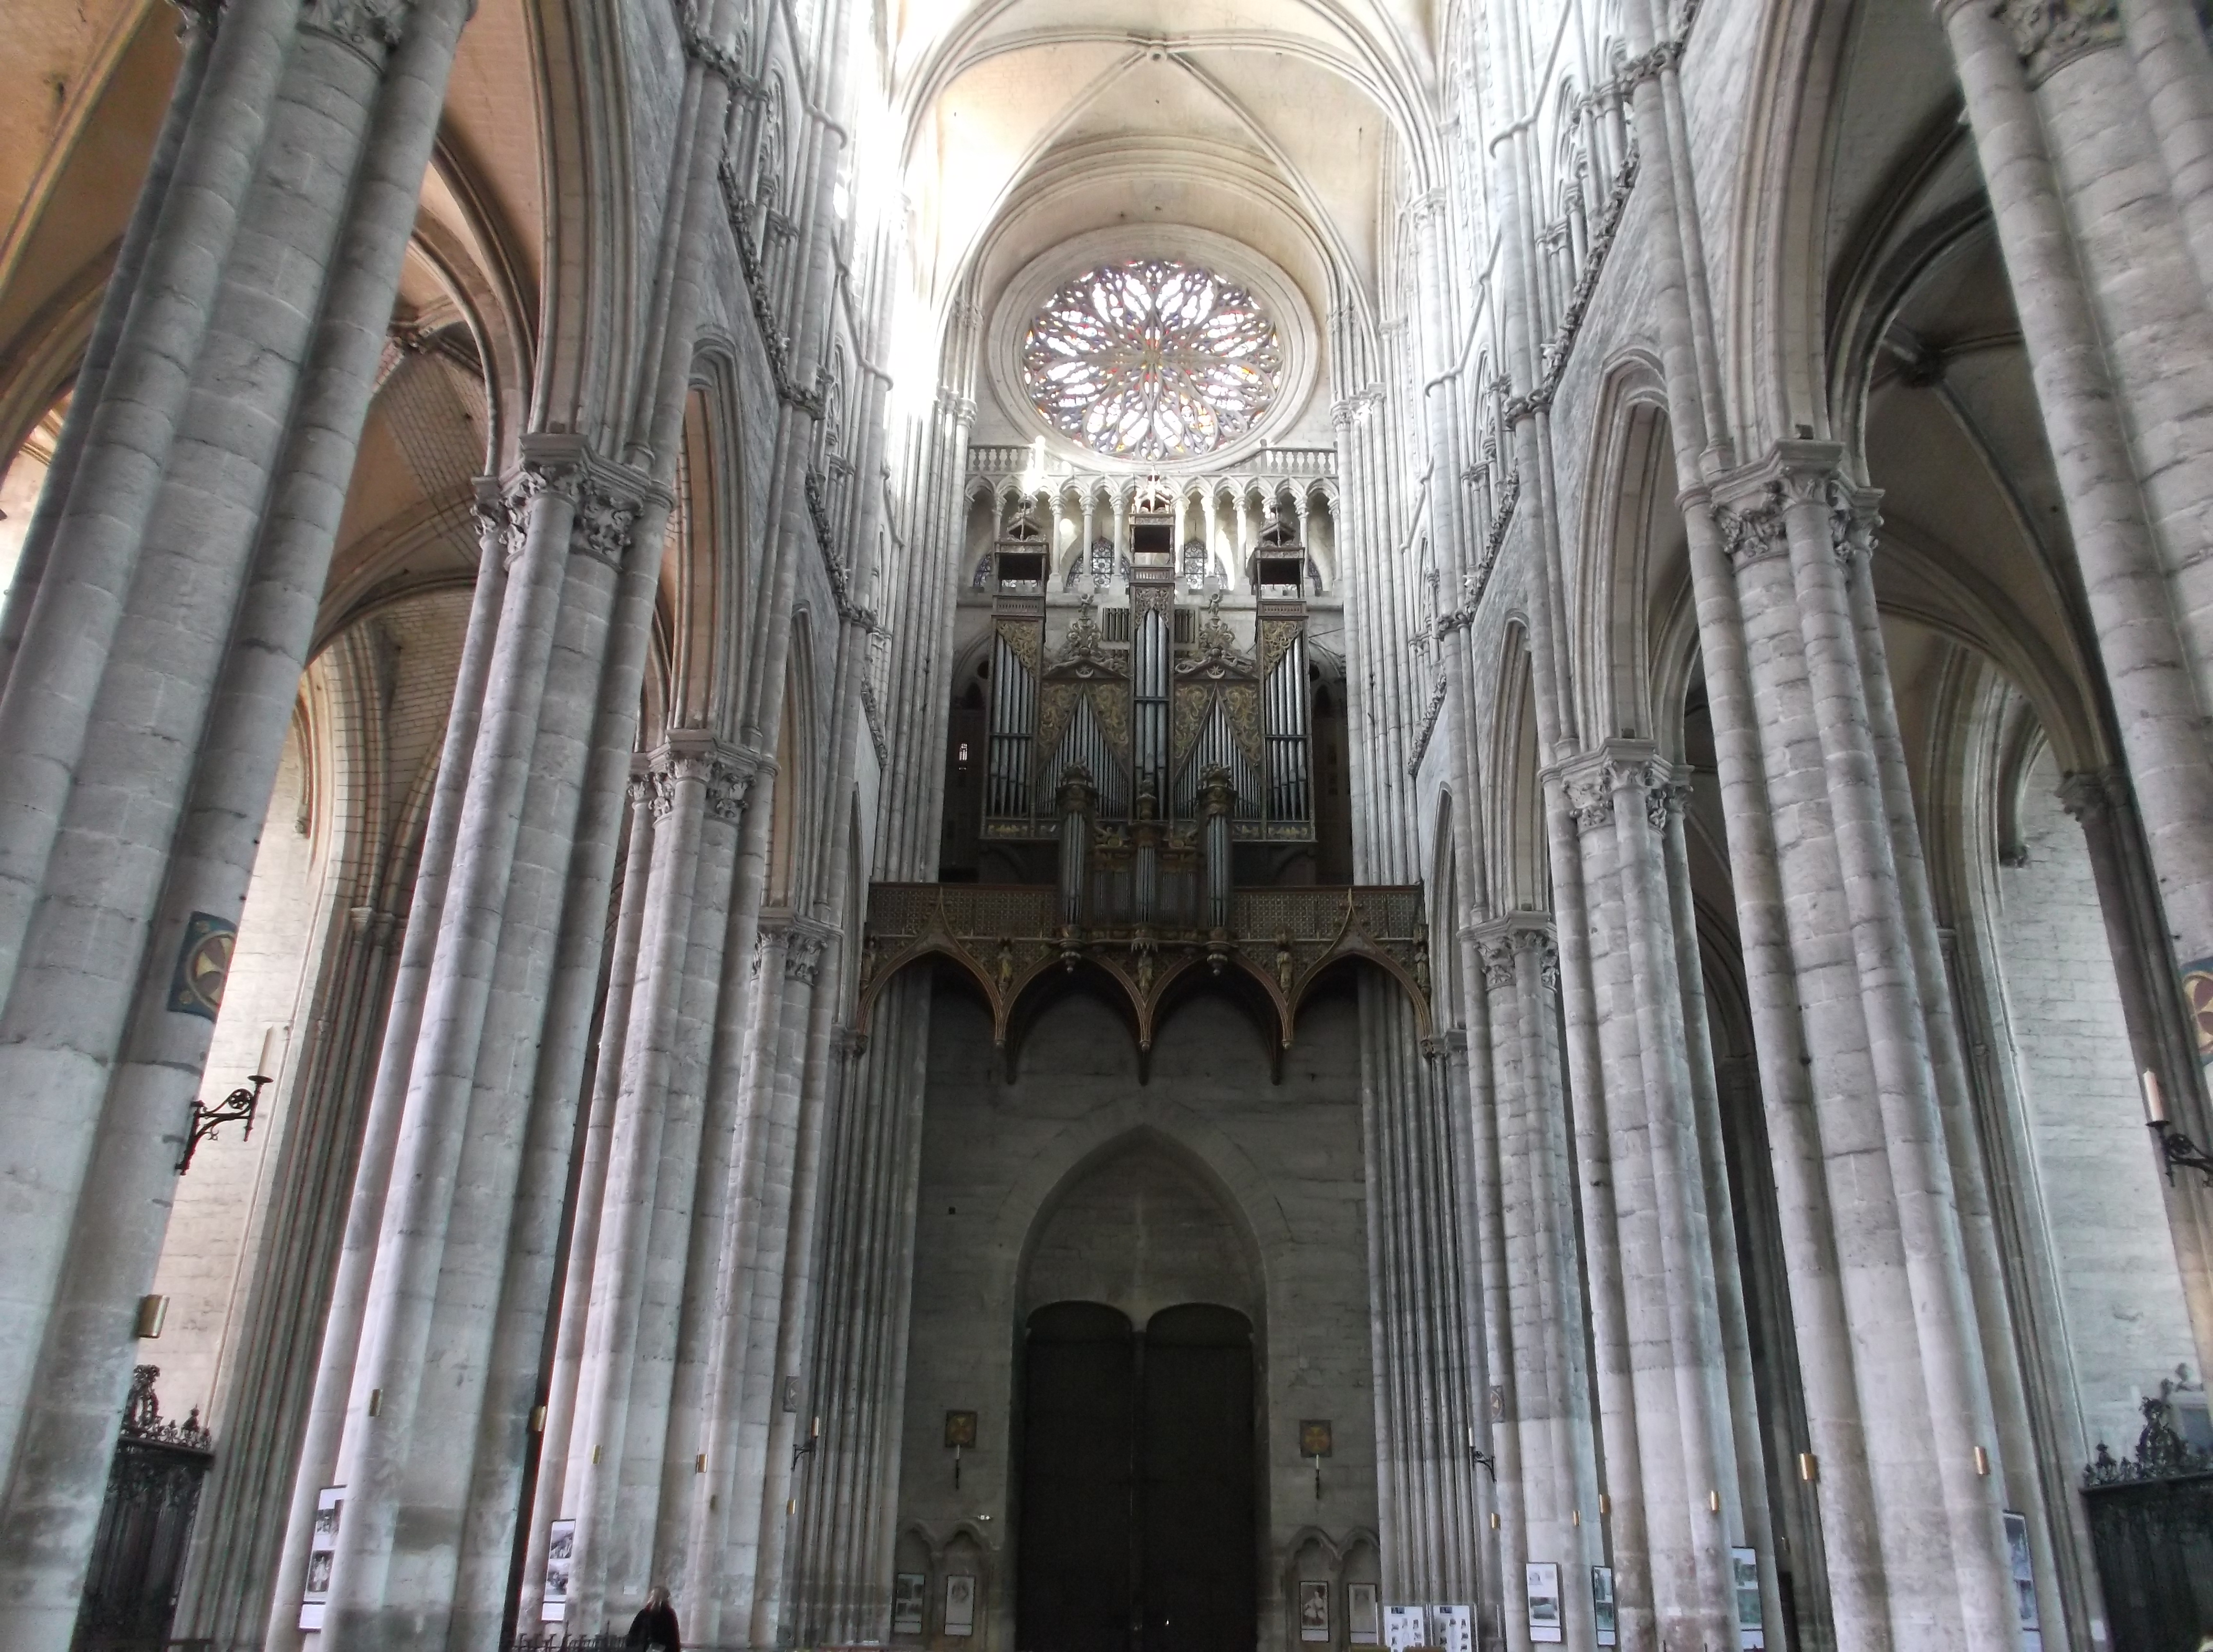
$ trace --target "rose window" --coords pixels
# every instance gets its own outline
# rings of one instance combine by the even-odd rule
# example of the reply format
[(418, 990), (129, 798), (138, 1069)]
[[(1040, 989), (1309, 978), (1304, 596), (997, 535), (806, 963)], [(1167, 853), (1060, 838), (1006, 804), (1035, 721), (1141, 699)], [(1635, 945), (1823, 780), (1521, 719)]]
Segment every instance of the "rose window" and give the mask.
[(1021, 350), (1024, 386), (1038, 411), (1055, 429), (1099, 453), (1142, 461), (1203, 456), (1247, 436), (1270, 407), (1280, 389), (1283, 357), (1277, 329), (1253, 295), (1203, 268), (1169, 259), (1149, 259), (1105, 264), (1062, 287), (1042, 308), (1028, 326)]

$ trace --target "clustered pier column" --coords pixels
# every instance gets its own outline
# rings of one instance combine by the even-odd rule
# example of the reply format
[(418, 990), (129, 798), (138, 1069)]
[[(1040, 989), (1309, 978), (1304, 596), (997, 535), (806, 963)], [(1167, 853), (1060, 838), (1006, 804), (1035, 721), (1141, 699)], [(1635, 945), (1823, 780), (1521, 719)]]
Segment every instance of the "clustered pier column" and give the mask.
[(0, 1054), (31, 1112), (5, 1156), (11, 1199), (0, 1219), (14, 1261), (0, 1289), (0, 1440), (12, 1465), (0, 1511), (9, 1539), (1, 1581), (23, 1645), (67, 1644), (130, 1370), (134, 1305), (151, 1278), (167, 1220), (177, 1154), (212, 1023), (172, 996), (182, 951), (235, 925), (273, 783), (466, 3), (463, 0), (241, 0), (226, 9), (188, 8), (186, 59), (13, 593), (4, 631), (14, 654), (0, 705), (0, 783), (11, 803), (0, 847)]

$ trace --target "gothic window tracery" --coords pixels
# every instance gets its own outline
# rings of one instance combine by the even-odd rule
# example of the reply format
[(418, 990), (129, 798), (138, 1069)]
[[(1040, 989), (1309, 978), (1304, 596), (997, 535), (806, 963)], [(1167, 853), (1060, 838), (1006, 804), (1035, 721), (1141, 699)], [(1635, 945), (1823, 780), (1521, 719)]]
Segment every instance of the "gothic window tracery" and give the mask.
[(1055, 429), (1097, 452), (1139, 460), (1174, 460), (1205, 455), (1248, 434), (1275, 400), (1281, 386), (1283, 355), (1277, 328), (1253, 295), (1202, 267), (1171, 259), (1145, 259), (1102, 265), (1061, 288), (1033, 318), (1021, 347), (1024, 387), (1039, 411)]

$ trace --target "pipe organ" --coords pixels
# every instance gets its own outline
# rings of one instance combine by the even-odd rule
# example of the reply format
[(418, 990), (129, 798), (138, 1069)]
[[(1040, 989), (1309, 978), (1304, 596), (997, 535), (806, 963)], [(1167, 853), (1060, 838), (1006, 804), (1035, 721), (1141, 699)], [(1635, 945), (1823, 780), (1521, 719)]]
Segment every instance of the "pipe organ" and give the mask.
[(1203, 544), (1181, 534), (1176, 496), (1156, 483), (1136, 491), (1119, 546), (1089, 542), (1070, 571), (1082, 594), (1075, 607), (1046, 602), (1053, 568), (1052, 526), (1024, 509), (1000, 529), (992, 561), (988, 777), (983, 832), (987, 840), (1048, 841), (1059, 836), (1063, 782), (1080, 771), (1094, 799), (1088, 818), (1101, 841), (1094, 875), (1106, 878), (1141, 837), (1156, 838), (1161, 878), (1173, 884), (1197, 842), (1210, 777), (1227, 780), (1229, 840), (1297, 844), (1314, 838), (1313, 704), (1306, 598), (1311, 570), (1297, 517), (1284, 515), (1263, 531), (1244, 572), (1251, 602), (1235, 602)]

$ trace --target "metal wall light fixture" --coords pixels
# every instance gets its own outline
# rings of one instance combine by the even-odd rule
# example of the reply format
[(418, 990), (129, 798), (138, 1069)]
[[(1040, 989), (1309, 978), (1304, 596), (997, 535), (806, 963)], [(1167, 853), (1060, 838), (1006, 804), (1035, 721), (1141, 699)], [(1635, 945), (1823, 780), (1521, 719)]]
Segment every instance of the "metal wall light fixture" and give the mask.
[(175, 1171), (180, 1176), (188, 1170), (197, 1146), (226, 1124), (236, 1122), (244, 1125), (243, 1139), (250, 1139), (261, 1093), (271, 1081), (277, 1027), (271, 1026), (265, 1029), (259, 1059), (247, 1084), (234, 1089), (218, 1106), (209, 1107), (196, 1097), (192, 1103), (186, 1139)]
[(2208, 1187), (2213, 1187), (2213, 1157), (2174, 1125), (2168, 1116), (2158, 1079), (2155, 1072), (2145, 1069), (2141, 1076), (2148, 1126), (2154, 1133), (2161, 1155), (2168, 1184), (2173, 1185), (2176, 1168), (2194, 1169), (2205, 1178)]

